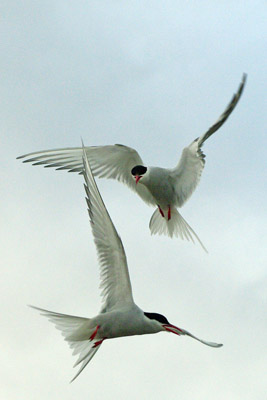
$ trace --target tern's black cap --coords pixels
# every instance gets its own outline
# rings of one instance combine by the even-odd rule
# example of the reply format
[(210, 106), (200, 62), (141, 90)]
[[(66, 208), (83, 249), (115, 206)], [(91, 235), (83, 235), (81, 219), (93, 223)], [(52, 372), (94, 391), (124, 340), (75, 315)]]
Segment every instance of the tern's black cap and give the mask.
[(138, 175), (140, 176), (145, 174), (147, 170), (147, 167), (140, 165), (136, 165), (138, 166), (133, 167), (131, 171), (131, 174), (134, 176)]
[(156, 313), (152, 313), (144, 312), (144, 315), (148, 318), (152, 320), (156, 320), (161, 323), (168, 324), (169, 324), (169, 323), (166, 317), (160, 314)]

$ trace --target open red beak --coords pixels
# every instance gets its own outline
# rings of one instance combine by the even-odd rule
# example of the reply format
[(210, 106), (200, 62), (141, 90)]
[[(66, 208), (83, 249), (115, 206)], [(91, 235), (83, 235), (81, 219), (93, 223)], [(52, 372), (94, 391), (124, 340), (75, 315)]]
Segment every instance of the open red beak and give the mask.
[(136, 183), (137, 185), (142, 176), (136, 175), (135, 177)]
[(163, 326), (166, 330), (167, 331), (173, 333), (177, 335), (179, 335), (183, 334), (183, 331), (179, 328), (173, 325), (169, 324), (164, 324)]

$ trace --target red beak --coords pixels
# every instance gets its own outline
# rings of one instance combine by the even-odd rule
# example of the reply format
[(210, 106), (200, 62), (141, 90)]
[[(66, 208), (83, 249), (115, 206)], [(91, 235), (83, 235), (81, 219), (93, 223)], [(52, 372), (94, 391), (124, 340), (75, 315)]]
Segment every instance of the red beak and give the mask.
[(135, 176), (136, 184), (137, 185), (139, 181), (142, 177), (142, 176), (137, 175)]
[(183, 331), (179, 328), (173, 325), (169, 324), (164, 324), (163, 326), (166, 330), (167, 331), (175, 334), (181, 336), (179, 335), (183, 334)]

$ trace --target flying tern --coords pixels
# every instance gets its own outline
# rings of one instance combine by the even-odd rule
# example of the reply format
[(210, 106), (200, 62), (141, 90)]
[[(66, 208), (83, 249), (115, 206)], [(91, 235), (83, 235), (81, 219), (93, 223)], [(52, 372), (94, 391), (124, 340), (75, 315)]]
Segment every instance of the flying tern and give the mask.
[[(246, 74), (244, 74), (236, 94), (234, 94), (229, 104), (216, 122), (202, 135), (193, 141), (189, 146), (184, 148), (179, 162), (175, 168), (171, 169), (145, 166), (140, 156), (136, 150), (120, 144), (101, 146), (86, 147), (86, 153), (89, 158), (93, 174), (98, 177), (116, 179), (126, 184), (138, 194), (146, 203), (157, 207), (151, 218), (149, 226), (152, 234), (163, 234), (171, 237), (175, 236), (193, 241), (197, 239), (205, 250), (197, 235), (180, 214), (176, 208), (184, 205), (198, 185), (205, 162), (205, 156), (201, 149), (205, 141), (222, 126), (236, 106), (243, 91), (246, 80)], [(59, 170), (65, 170), (82, 173), (83, 167), (83, 148), (64, 148), (30, 153), (17, 158), (25, 158), (24, 162), (28, 162), (34, 165), (43, 165), (47, 167), (54, 167)]]
[(100, 272), (103, 303), (100, 313), (92, 318), (86, 318), (63, 314), (31, 306), (39, 311), (51, 321), (59, 329), (75, 355), (79, 356), (74, 366), (81, 365), (73, 380), (80, 374), (101, 346), (104, 340), (126, 336), (149, 334), (161, 332), (169, 332), (179, 335), (187, 335), (211, 347), (221, 347), (221, 344), (201, 340), (187, 331), (170, 323), (165, 316), (157, 313), (143, 311), (134, 302), (125, 252), (122, 242), (111, 219), (99, 192), (90, 168), (85, 149), (83, 149), (83, 162), (86, 198), (91, 226), (100, 264)]

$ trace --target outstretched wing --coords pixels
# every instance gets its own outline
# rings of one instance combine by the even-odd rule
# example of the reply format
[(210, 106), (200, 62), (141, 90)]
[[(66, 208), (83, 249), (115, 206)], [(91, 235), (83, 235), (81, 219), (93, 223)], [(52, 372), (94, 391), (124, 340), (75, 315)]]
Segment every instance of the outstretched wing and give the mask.
[(246, 82), (247, 76), (247, 74), (243, 74), (243, 76), (241, 82), (237, 91), (233, 96), (230, 102), (225, 110), (221, 115), (217, 121), (209, 128), (207, 132), (203, 134), (200, 138), (198, 138), (199, 147), (201, 148), (204, 142), (214, 133), (221, 127), (230, 115), (236, 106), (241, 96)]
[(91, 226), (95, 243), (96, 244), (100, 266), (101, 285), (104, 302), (101, 312), (110, 311), (117, 308), (122, 308), (126, 305), (133, 304), (132, 292), (126, 257), (122, 242), (114, 226), (102, 199), (91, 171), (87, 156), (86, 149), (83, 147), (83, 162), (86, 196)]
[(216, 122), (201, 136), (193, 141), (188, 147), (184, 148), (183, 152), (177, 167), (171, 170), (171, 178), (177, 194), (177, 206), (181, 207), (194, 191), (199, 182), (205, 163), (205, 156), (202, 151), (201, 148), (206, 140), (223, 125), (236, 106), (242, 94), (246, 80), (247, 75), (244, 74), (236, 94), (234, 94), (232, 99), (229, 104)]
[[(150, 204), (154, 204), (153, 198), (150, 193), (144, 185), (137, 185), (131, 174), (131, 169), (137, 165), (143, 165), (143, 162), (137, 151), (129, 147), (119, 144), (113, 145), (85, 147), (86, 154), (90, 162), (90, 166), (94, 175), (100, 178), (106, 178), (115, 179), (127, 185), (133, 190), (138, 193), (141, 198), (146, 202)], [(82, 173), (83, 167), (83, 150), (80, 146), (75, 148), (67, 148), (42, 151), (31, 153), (18, 157), (18, 159), (25, 158), (24, 163), (31, 163), (34, 165), (41, 165), (48, 167), (56, 168), (58, 170), (67, 170), (70, 172), (75, 172)]]

